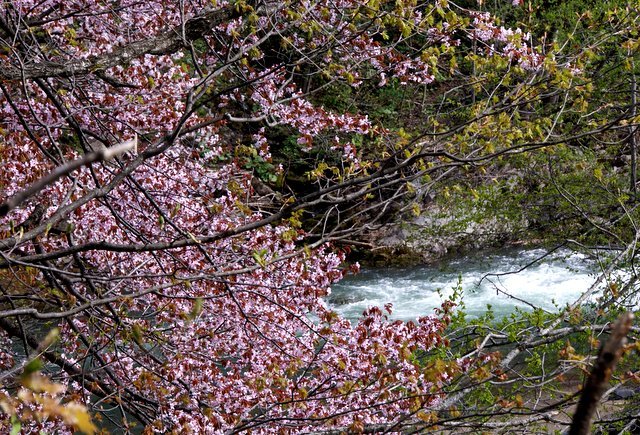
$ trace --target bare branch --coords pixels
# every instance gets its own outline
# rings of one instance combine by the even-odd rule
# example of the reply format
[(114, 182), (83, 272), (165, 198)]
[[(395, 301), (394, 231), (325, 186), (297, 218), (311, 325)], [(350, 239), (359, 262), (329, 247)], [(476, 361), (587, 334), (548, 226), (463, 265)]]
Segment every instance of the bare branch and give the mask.
[(633, 319), (633, 314), (628, 312), (620, 316), (613, 329), (611, 337), (603, 344), (598, 355), (596, 362), (583, 390), (570, 428), (569, 435), (585, 435), (589, 434), (592, 420), (598, 404), (605, 390), (606, 385), (610, 379), (616, 364), (622, 355), (624, 346), (626, 342), (626, 336), (631, 327)]
[[(207, 10), (202, 14), (192, 18), (168, 31), (158, 37), (134, 42), (105, 55), (91, 58), (69, 61), (62, 63), (44, 61), (28, 65), (16, 66), (3, 61), (0, 65), (0, 80), (20, 80), (53, 77), (69, 77), (105, 71), (110, 68), (126, 62), (145, 54), (162, 55), (174, 53), (181, 48), (185, 46), (185, 42), (193, 41), (211, 32), (216, 26), (241, 15), (232, 5), (221, 9)], [(184, 40), (183, 35), (188, 39)]]
[(41, 191), (45, 187), (52, 184), (58, 179), (69, 174), (79, 168), (84, 166), (88, 166), (96, 162), (110, 160), (119, 155), (131, 150), (137, 150), (137, 136), (132, 139), (116, 145), (112, 147), (99, 149), (91, 153), (86, 154), (81, 158), (69, 162), (56, 168), (48, 175), (40, 179), (27, 188), (17, 193), (17, 194), (0, 204), (0, 217), (5, 216), (24, 201)]

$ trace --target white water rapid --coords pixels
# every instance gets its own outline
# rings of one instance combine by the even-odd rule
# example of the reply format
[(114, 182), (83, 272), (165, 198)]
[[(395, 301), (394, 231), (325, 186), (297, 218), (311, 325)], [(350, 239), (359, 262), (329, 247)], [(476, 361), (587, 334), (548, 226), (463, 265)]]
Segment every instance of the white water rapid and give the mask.
[(331, 294), (325, 301), (340, 314), (350, 319), (357, 319), (368, 306), (382, 307), (387, 303), (393, 303), (393, 318), (407, 320), (434, 313), (434, 308), (439, 307), (445, 297), (450, 296), (460, 283), (466, 311), (470, 317), (482, 315), (490, 304), (496, 316), (501, 317), (513, 312), (516, 306), (530, 311), (533, 305), (552, 312), (574, 301), (593, 284), (600, 269), (597, 262), (581, 254), (566, 250), (557, 251), (517, 273), (504, 273), (517, 271), (544, 255), (546, 251), (539, 249), (519, 250), (514, 249), (493, 253), (482, 253), (446, 262), (439, 266), (426, 266), (406, 268), (364, 269), (358, 274), (347, 277), (333, 286)]

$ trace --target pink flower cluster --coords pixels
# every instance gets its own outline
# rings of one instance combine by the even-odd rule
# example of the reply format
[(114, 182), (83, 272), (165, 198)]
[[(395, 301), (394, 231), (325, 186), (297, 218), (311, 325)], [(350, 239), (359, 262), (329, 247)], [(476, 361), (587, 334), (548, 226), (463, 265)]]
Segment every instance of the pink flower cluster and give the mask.
[[(317, 135), (328, 134), (347, 160), (357, 164), (357, 151), (349, 136), (368, 134), (374, 130), (366, 114), (335, 113), (313, 104), (303, 91), (296, 74), (308, 65), (326, 81), (338, 80), (357, 87), (373, 71), (373, 77), (396, 77), (400, 83), (432, 83), (435, 71), (418, 56), (402, 54), (393, 43), (380, 42), (382, 31), (373, 21), (351, 22), (349, 13), (362, 8), (362, 1), (302, 1), (283, 9), (278, 2), (264, 2), (264, 7), (226, 21), (175, 53), (146, 53), (109, 68), (67, 76), (8, 81), (0, 95), (0, 200), (8, 198), (63, 163), (80, 157), (94, 141), (110, 146), (137, 135), (141, 142), (139, 152), (78, 170), (50, 185), (0, 221), (0, 235), (18, 244), (2, 255), (17, 261), (0, 279), (18, 274), (27, 294), (59, 302), (61, 312), (87, 306), (60, 321), (64, 366), (85, 372), (81, 378), (63, 367), (57, 378), (69, 385), (68, 396), (99, 399), (94, 408), (128, 406), (155, 432), (219, 433), (231, 430), (270, 434), (282, 427), (297, 432), (321, 428), (390, 422), (436, 403), (447, 372), (427, 376), (416, 354), (442, 344), (443, 320), (431, 315), (409, 323), (391, 321), (379, 308), (370, 308), (354, 325), (331, 311), (322, 302), (332, 284), (344, 275), (344, 253), (329, 245), (308, 247), (298, 224), (287, 216), (269, 225), (257, 225), (266, 216), (252, 208), (251, 175), (221, 155), (236, 144), (224, 139), (222, 127), (234, 119), (262, 124), (250, 138), (263, 159), (271, 158), (265, 130), (280, 123), (298, 131), (300, 145), (311, 148)], [(11, 51), (29, 57), (27, 65), (60, 65), (107, 56), (132, 44), (174, 35), (188, 19), (228, 8), (237, 16), (244, 5), (204, 1), (23, 1), (13, 2), (21, 23), (37, 23), (43, 44), (27, 48), (16, 42)], [(528, 36), (496, 27), (486, 15), (475, 16), (473, 36), (484, 42), (500, 42), (499, 53), (533, 69), (542, 61), (526, 44)], [(30, 216), (37, 203), (45, 207), (43, 223), (61, 213), (70, 226), (66, 233), (44, 230), (29, 239), (16, 225)], [(446, 30), (430, 33), (418, 8), (407, 7), (403, 23), (442, 43), (450, 43)], [(0, 370), (19, 363), (4, 334), (0, 338)], [(61, 291), (48, 294), (50, 276), (61, 277)], [(21, 260), (37, 254), (48, 258), (25, 268)], [(282, 60), (274, 59), (273, 39), (279, 39)], [(17, 66), (22, 60), (1, 54), (0, 59)], [(62, 431), (43, 424), (45, 431)]]
[(531, 40), (530, 34), (524, 33), (518, 28), (514, 30), (505, 28), (502, 26), (498, 27), (489, 13), (472, 12), (473, 22), (473, 27), (471, 30), (471, 36), (477, 40), (491, 44), (486, 46), (486, 51), (488, 55), (492, 55), (497, 54), (511, 59), (524, 68), (530, 70), (534, 70), (540, 67), (544, 59), (542, 54), (535, 52), (532, 46), (528, 45)]

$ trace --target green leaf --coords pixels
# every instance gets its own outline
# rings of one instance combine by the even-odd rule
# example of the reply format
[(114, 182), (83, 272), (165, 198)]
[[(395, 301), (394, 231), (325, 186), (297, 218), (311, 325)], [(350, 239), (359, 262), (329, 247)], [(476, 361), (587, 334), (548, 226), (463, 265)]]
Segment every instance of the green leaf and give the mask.
[(600, 181), (602, 181), (603, 177), (603, 173), (601, 168), (600, 167), (596, 167), (594, 170), (593, 175), (594, 173), (595, 178), (599, 180)]
[(267, 252), (266, 249), (260, 249), (262, 250), (252, 252), (253, 259), (263, 268), (267, 267), (266, 266), (266, 261), (265, 257)]
[(32, 374), (40, 371), (43, 367), (43, 365), (39, 358), (35, 358), (27, 363), (24, 368), (23, 377), (26, 377)]
[(21, 423), (19, 419), (18, 419), (16, 415), (12, 415), (11, 418), (11, 423), (12, 427), (10, 433), (10, 435), (16, 435), (20, 434), (21, 428)]
[(201, 298), (196, 298), (191, 311), (190, 314), (190, 318), (193, 319), (197, 318), (202, 312), (203, 310), (203, 299)]

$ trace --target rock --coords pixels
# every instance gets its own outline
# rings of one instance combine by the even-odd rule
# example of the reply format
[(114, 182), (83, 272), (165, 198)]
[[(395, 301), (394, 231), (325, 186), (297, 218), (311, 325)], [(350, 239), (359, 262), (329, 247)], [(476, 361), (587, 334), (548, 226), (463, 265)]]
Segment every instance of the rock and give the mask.
[(347, 294), (349, 295), (333, 295), (329, 297), (328, 302), (332, 305), (337, 306), (346, 305), (352, 303), (360, 302), (366, 299), (362, 296), (358, 296), (354, 295)]
[(627, 399), (634, 396), (638, 394), (638, 390), (633, 388), (625, 387), (619, 387), (611, 394), (617, 399)]
[(473, 219), (473, 211), (469, 212), (469, 216), (458, 214), (432, 206), (427, 209), (418, 217), (412, 217), (407, 220), (388, 224), (371, 233), (363, 239), (374, 247), (371, 251), (371, 258), (363, 261), (375, 264), (381, 259), (396, 265), (427, 264), (436, 262), (450, 255), (462, 253), (480, 249), (501, 246), (511, 240), (520, 240), (516, 235), (522, 228), (527, 228), (527, 222), (515, 222), (509, 219), (497, 216), (490, 217), (479, 222)]

